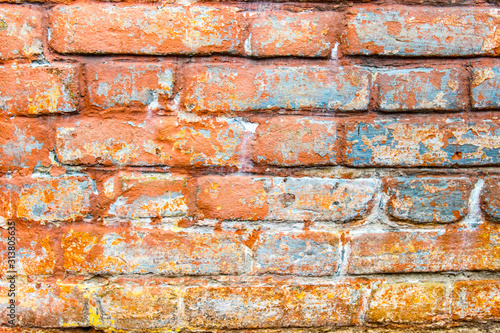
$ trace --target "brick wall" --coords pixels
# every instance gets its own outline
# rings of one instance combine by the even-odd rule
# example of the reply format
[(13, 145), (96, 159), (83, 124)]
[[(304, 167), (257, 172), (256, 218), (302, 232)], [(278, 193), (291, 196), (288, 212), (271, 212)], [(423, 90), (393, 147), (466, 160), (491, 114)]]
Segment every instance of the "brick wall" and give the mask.
[[(234, 2), (162, 3), (131, 0), (111, 3), (97, 0), (32, 1), (2, 0), (0, 7), (0, 301), (1, 332), (12, 333), (112, 331), (210, 331), (223, 330), (377, 332), (500, 332), (500, 117), (500, 12), (497, 5), (479, 0), (327, 2)], [(15, 328), (9, 328), (9, 273), (16, 269)], [(15, 261), (8, 261), (14, 241)]]

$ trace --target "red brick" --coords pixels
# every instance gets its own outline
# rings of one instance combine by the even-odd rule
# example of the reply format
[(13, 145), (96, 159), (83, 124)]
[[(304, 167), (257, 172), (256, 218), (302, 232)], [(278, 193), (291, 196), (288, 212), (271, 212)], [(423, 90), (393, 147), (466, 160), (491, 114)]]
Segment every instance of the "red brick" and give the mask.
[(0, 120), (0, 126), (2, 129), (0, 132), (0, 171), (16, 170), (24, 168), (32, 170), (36, 165), (45, 166), (49, 166), (51, 163), (49, 156), (49, 152), (54, 146), (54, 136), (51, 127), (35, 119), (22, 119), (18, 118), (7, 121), (5, 120)]
[(393, 112), (396, 111), (417, 111), (428, 110), (459, 111), (463, 110), (466, 106), (467, 101), (466, 97), (467, 93), (465, 83), (467, 79), (466, 72), (463, 68), (452, 68), (444, 66), (431, 66), (433, 67), (412, 68), (381, 70), (377, 72), (376, 84), (379, 86), (380, 110)]
[(292, 56), (315, 57), (329, 57), (337, 41), (336, 35), (337, 29), (335, 23), (340, 21), (339, 15), (334, 12), (289, 12), (279, 11), (267, 12), (263, 13), (256, 13), (249, 28), (250, 33), (248, 38), (245, 42), (245, 50), (247, 55), (258, 57)]
[(480, 199), (480, 205), (482, 210), (486, 215), (488, 219), (495, 221), (500, 221), (500, 177), (486, 177), (483, 189), (481, 190)]
[(411, 324), (425, 324), (432, 323), (448, 319), (445, 305), (446, 291), (445, 284), (439, 283), (421, 282), (423, 283), (410, 283), (382, 284), (372, 295), (366, 315), (367, 322), (380, 323)]
[[(21, 326), (56, 328), (63, 327), (68, 327), (89, 326), (88, 297), (82, 284), (69, 281), (53, 280), (22, 280), (18, 278), (16, 282), (17, 289), (16, 302), (16, 323)], [(3, 296), (0, 300), (1, 304), (0, 316), (0, 320), (3, 324), (7, 322), (7, 307), (8, 298)], [(7, 295), (8, 285), (5, 279), (0, 283), (0, 290), (3, 295)]]
[(7, 66), (0, 66), (0, 98), (2, 102), (0, 105), (0, 112), (4, 115), (40, 115), (70, 113), (78, 110), (79, 86), (77, 72), (77, 67), (72, 65), (58, 66), (42, 66), (34, 67), (27, 65), (11, 65)]
[[(3, 276), (10, 270), (15, 270), (17, 274), (30, 276), (37, 275), (44, 275), (53, 274), (55, 270), (55, 250), (57, 250), (54, 234), (57, 230), (35, 228), (34, 225), (28, 228), (14, 224), (8, 224), (12, 229), (1, 230), (0, 249), (0, 275)], [(14, 250), (16, 258), (16, 263), (8, 261), (9, 252), (12, 245), (11, 238), (13, 238)]]
[(364, 291), (364, 284), (352, 281), (345, 281), (330, 285), (305, 285), (274, 287), (263, 286), (231, 287), (191, 287), (186, 289), (185, 302), (185, 314), (188, 326), (197, 328), (228, 329), (286, 327), (311, 327), (351, 325), (355, 323), (361, 302), (361, 296)]
[(395, 166), (414, 167), (421, 166), (430, 167), (495, 165), (500, 163), (500, 142), (498, 135), (500, 128), (500, 122), (493, 117), (486, 119), (482, 117), (472, 117), (465, 119), (442, 116), (415, 117), (382, 118), (366, 121), (353, 121), (345, 123), (345, 163), (350, 166), (360, 167), (365, 166)]
[(315, 285), (289, 286), (285, 287), (286, 297), (286, 305), (285, 326), (298, 327), (321, 327), (350, 326), (356, 324), (363, 298), (369, 291), (367, 282), (359, 282), (346, 280), (330, 285)]
[[(24, 58), (33, 59), (42, 53), (42, 16), (40, 11), (36, 8), (27, 5), (19, 6), (7, 4), (0, 4), (0, 59), (4, 60), (9, 59)], [(1, 78), (2, 86), (5, 85), (3, 77)], [(1, 87), (0, 90), (1, 92), (6, 87)], [(10, 78), (9, 83), (15, 82)]]
[(337, 134), (336, 123), (333, 119), (317, 118), (309, 118), (281, 117), (277, 119), (271, 119), (261, 122), (257, 128), (252, 146), (252, 159), (254, 163), (281, 166), (326, 165), (336, 165), (336, 144)]
[(497, 321), (500, 320), (500, 280), (484, 280), (482, 281), (460, 281), (455, 283), (453, 292), (452, 315), (454, 320), (480, 321), (491, 320)]
[(103, 63), (101, 64), (87, 64), (85, 67), (85, 74), (88, 86), (89, 100), (91, 105), (104, 109), (135, 109), (153, 111), (166, 108), (168, 99), (172, 97), (173, 92), (174, 78), (173, 66), (153, 63), (149, 64), (123, 63)]
[(177, 232), (158, 230), (135, 230), (119, 228), (74, 227), (63, 236), (62, 245), (64, 253), (64, 268), (71, 273), (94, 274), (154, 274), (171, 276), (184, 275), (235, 275), (245, 273), (245, 246), (234, 236), (219, 233)]
[(26, 184), (21, 191), (16, 212), (17, 217), (29, 221), (41, 222), (43, 224), (47, 222), (66, 221), (77, 221), (83, 219), (90, 211), (90, 201), (92, 194), (92, 187), (90, 179), (84, 176), (62, 176), (64, 177), (48, 178), (40, 177), (34, 179)]
[(237, 7), (221, 6), (200, 6), (196, 5), (186, 6), (170, 5), (166, 4), (161, 6), (140, 4), (132, 6), (91, 3), (83, 4), (56, 7), (49, 13), (49, 26), (52, 32), (50, 38), (50, 46), (58, 52), (63, 53), (107, 54), (153, 54), (157, 55), (178, 54), (199, 54), (226, 53), (232, 54), (241, 53), (243, 45), (242, 40), (242, 32), (246, 24)]
[(295, 66), (257, 65), (249, 63), (237, 64), (225, 64), (193, 65), (187, 68), (186, 80), (181, 103), (187, 110), (202, 113), (220, 113), (258, 111), (277, 111), (281, 110), (300, 111), (308, 110), (337, 111), (362, 111), (368, 109), (371, 75), (367, 70), (357, 67), (313, 66)]
[(270, 233), (266, 232), (261, 234), (253, 248), (254, 255), (253, 274), (286, 274), (304, 276), (313, 276), (334, 275), (337, 271), (339, 260), (340, 242), (339, 235), (334, 233), (312, 232), (288, 232)]
[(112, 177), (107, 179), (104, 183), (104, 194), (111, 202), (108, 208), (103, 215), (110, 218), (156, 218), (186, 216), (188, 212), (187, 198), (188, 194), (187, 177), (185, 176), (165, 173), (141, 173), (121, 172)]
[(91, 311), (97, 315), (91, 319), (93, 326), (97, 329), (106, 329), (129, 330), (149, 329), (167, 327), (169, 328), (175, 325), (177, 318), (177, 300), (178, 288), (161, 285), (146, 285), (130, 283), (112, 283), (105, 286), (93, 290), (91, 305)]
[(266, 177), (234, 176), (206, 176), (198, 180), (196, 204), (200, 215), (207, 218), (246, 220), (265, 220), (296, 221), (313, 220), (346, 222), (362, 218), (368, 214), (373, 204), (373, 199), (378, 187), (377, 181), (370, 179), (347, 180), (322, 178), (296, 178)]
[(472, 183), (470, 179), (463, 177), (399, 177), (385, 180), (385, 192), (390, 196), (387, 209), (390, 216), (396, 219), (417, 223), (447, 223), (456, 222), (462, 219), (467, 213), (470, 192), (472, 188)]
[(424, 272), (479, 270), (500, 270), (500, 249), (497, 245), (500, 229), (496, 226), (473, 229), (465, 229), (454, 227), (436, 230), (418, 230), (398, 231), (382, 230), (378, 232), (361, 233), (352, 235), (350, 253), (348, 259), (349, 264), (348, 269), (349, 273), (356, 274), (385, 273)]
[(497, 9), (489, 8), (448, 7), (443, 8), (414, 6), (414, 7), (397, 6), (381, 7), (377, 5), (370, 5), (351, 9), (347, 16), (347, 30), (344, 43), (344, 50), (347, 54), (401, 56), (460, 56), (483, 55), (498, 55), (500, 39), (496, 32), (497, 24)]
[(242, 141), (245, 130), (244, 124), (240, 121), (229, 119), (210, 119), (190, 122), (171, 117), (154, 118), (145, 122), (139, 121), (124, 121), (116, 119), (96, 120), (83, 120), (76, 122), (71, 122), (60, 126), (57, 131), (56, 153), (60, 162), (64, 164), (75, 165), (105, 165), (152, 166), (159, 165), (188, 167), (193, 166), (241, 166), (240, 158)]

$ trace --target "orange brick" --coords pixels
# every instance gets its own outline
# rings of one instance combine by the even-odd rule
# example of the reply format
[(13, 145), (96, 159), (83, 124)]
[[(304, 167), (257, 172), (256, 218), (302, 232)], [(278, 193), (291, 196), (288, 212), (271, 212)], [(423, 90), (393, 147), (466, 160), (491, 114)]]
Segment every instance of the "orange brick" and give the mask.
[[(35, 228), (34, 226), (28, 227), (14, 224), (8, 224), (9, 229), (1, 230), (0, 249), (0, 255), (1, 259), (0, 266), (0, 275), (4, 276), (9, 270), (15, 270), (17, 274), (30, 276), (37, 275), (46, 275), (55, 273), (55, 252), (57, 245), (53, 235), (57, 230)], [(16, 260), (13, 262), (8, 260), (10, 250), (13, 245)]]
[[(48, 328), (71, 327), (79, 327), (89, 326), (88, 295), (86, 294), (84, 285), (77, 282), (56, 280), (20, 280), (19, 277), (16, 281), (17, 292), (16, 299), (16, 323), (21, 326)], [(0, 320), (3, 324), (7, 322), (7, 306), (8, 298), (3, 296), (0, 300), (1, 303)], [(7, 295), (8, 285), (7, 280), (3, 280), (0, 285), (0, 291), (2, 295)]]
[(446, 289), (444, 284), (438, 283), (398, 283), (396, 284), (383, 284), (373, 293), (366, 316), (367, 322), (382, 323), (409, 324), (417, 324), (432, 323), (448, 319), (445, 306)]
[(93, 318), (93, 326), (97, 329), (110, 329), (126, 330), (149, 329), (166, 327), (170, 328), (176, 325), (177, 316), (177, 296), (179, 288), (161, 285), (144, 285), (132, 283), (113, 283), (92, 290), (92, 298), (91, 303), (93, 312), (97, 313), (97, 317)]
[(348, 271), (354, 274), (386, 273), (421, 272), (457, 271), (474, 270), (500, 270), (500, 248), (496, 245), (500, 228), (495, 226), (472, 229), (464, 229), (453, 227), (436, 230), (421, 230), (368, 232), (352, 235), (351, 250), (348, 259), (349, 264)]
[(253, 18), (249, 30), (250, 34), (245, 43), (246, 54), (255, 57), (296, 56), (313, 57), (329, 57), (337, 41), (336, 35), (337, 29), (335, 22), (339, 22), (339, 15), (334, 12), (296, 12), (274, 11), (270, 12), (266, 11), (265, 13), (256, 13)]
[(61, 53), (110, 54), (153, 54), (157, 55), (176, 54), (183, 54), (240, 53), (243, 46), (242, 39), (242, 32), (246, 23), (240, 14), (237, 7), (221, 6), (200, 6), (196, 5), (186, 6), (170, 5), (166, 4), (162, 6), (140, 4), (133, 6), (91, 3), (83, 4), (56, 7), (49, 13), (49, 26), (52, 30), (50, 41), (51, 47)]
[(211, 218), (237, 220), (264, 220), (297, 221), (312, 220), (345, 222), (360, 219), (367, 215), (371, 209), (374, 196), (379, 186), (377, 181), (372, 179), (361, 179), (351, 180), (320, 178), (297, 178), (237, 176), (206, 176), (198, 179), (196, 204), (199, 214), (206, 218)]
[(173, 92), (174, 78), (173, 66), (155, 63), (149, 64), (125, 63), (106, 63), (97, 64), (85, 64), (85, 74), (88, 86), (89, 100), (90, 104), (99, 108), (106, 109), (113, 109), (126, 110), (133, 109), (153, 111), (166, 109), (168, 99), (172, 97)]
[[(39, 9), (32, 6), (26, 5), (19, 6), (7, 4), (0, 4), (0, 59), (6, 59), (25, 58), (32, 59), (41, 54), (42, 54), (42, 15)], [(0, 89), (5, 88), (5, 82)], [(15, 82), (10, 78), (9, 83)], [(4, 82), (4, 78), (1, 78), (0, 82)]]
[(500, 280), (484, 280), (482, 281), (460, 281), (455, 283), (453, 293), (452, 314), (454, 320), (481, 321), (490, 320), (496, 321), (500, 320)]
[(254, 163), (283, 166), (336, 165), (336, 150), (337, 130), (335, 121), (327, 118), (313, 118), (281, 117), (262, 120), (257, 128), (252, 146), (252, 159)]
[(45, 166), (50, 166), (51, 162), (49, 156), (49, 152), (54, 145), (54, 137), (52, 127), (36, 119), (24, 119), (19, 118), (8, 120), (0, 120), (0, 126), (2, 129), (0, 132), (0, 171), (7, 171), (24, 169), (32, 170), (36, 165)]
[(156, 165), (189, 167), (214, 166), (241, 166), (240, 156), (242, 141), (246, 129), (240, 121), (229, 119), (209, 119), (192, 122), (180, 120), (173, 117), (161, 117), (145, 121), (125, 121), (116, 119), (71, 121), (58, 127), (57, 132), (56, 153), (60, 162), (68, 165), (145, 166), (158, 166)]
[(109, 207), (104, 214), (105, 217), (114, 218), (126, 218), (130, 219), (139, 218), (152, 218), (175, 217), (186, 216), (188, 213), (188, 206), (187, 199), (188, 193), (187, 177), (181, 175), (162, 173), (140, 173), (120, 172), (119, 174), (107, 179), (104, 183), (104, 192), (106, 199), (112, 200)]
[(33, 67), (26, 65), (18, 65), (16, 66), (0, 66), (0, 99), (6, 101), (0, 104), (1, 113), (5, 115), (40, 115), (70, 113), (78, 110), (79, 99), (79, 86), (77, 73), (77, 69), (74, 65), (58, 66), (45, 66)]
[(64, 253), (64, 268), (70, 273), (93, 274), (154, 274), (171, 276), (186, 275), (235, 275), (244, 273), (246, 260), (245, 247), (237, 237), (219, 233), (179, 232), (165, 231), (156, 229), (150, 230), (134, 230), (121, 228), (73, 227), (65, 233), (62, 240), (62, 246)]

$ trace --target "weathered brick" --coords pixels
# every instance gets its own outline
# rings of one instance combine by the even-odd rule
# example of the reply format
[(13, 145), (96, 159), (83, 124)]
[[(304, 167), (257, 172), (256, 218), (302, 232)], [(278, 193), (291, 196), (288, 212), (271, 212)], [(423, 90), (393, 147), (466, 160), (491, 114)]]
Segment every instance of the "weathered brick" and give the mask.
[(61, 125), (57, 130), (56, 153), (60, 162), (64, 164), (75, 165), (109, 165), (148, 166), (160, 165), (173, 166), (241, 166), (240, 158), (242, 141), (245, 131), (245, 125), (242, 121), (235, 119), (210, 119), (193, 122), (184, 121), (171, 117), (154, 118), (145, 122), (121, 121), (117, 119), (109, 119), (96, 121), (87, 120)]
[(210, 328), (258, 328), (279, 327), (283, 325), (283, 317), (285, 312), (284, 305), (284, 291), (278, 287), (274, 287), (253, 286), (251, 287), (187, 287), (184, 299), (185, 308), (184, 311), (187, 325), (191, 327)]
[(368, 214), (373, 205), (373, 198), (378, 188), (378, 182), (371, 179), (348, 180), (321, 178), (295, 178), (235, 176), (207, 176), (199, 179), (198, 183), (196, 203), (200, 214), (207, 218), (254, 220), (287, 220), (292, 221), (315, 220), (346, 222), (362, 218)]
[(433, 323), (447, 318), (445, 305), (446, 289), (444, 284), (440, 283), (427, 283), (408, 283), (382, 284), (372, 295), (366, 315), (367, 322), (381, 323), (414, 324)]
[(482, 321), (487, 320), (500, 320), (500, 280), (484, 280), (482, 281), (460, 281), (455, 283), (453, 292), (452, 311), (452, 316), (454, 320)]
[(54, 148), (54, 136), (51, 127), (35, 119), (26, 119), (18, 118), (8, 120), (0, 120), (0, 126), (2, 129), (0, 132), (0, 171), (6, 171), (15, 170), (23, 168), (32, 169), (37, 166), (49, 166), (51, 163), (48, 152)]
[(350, 252), (348, 259), (348, 272), (354, 274), (387, 273), (420, 272), (457, 271), (500, 270), (500, 231), (498, 227), (490, 226), (471, 229), (456, 227), (434, 230), (415, 230), (401, 231), (381, 230), (377, 232), (358, 233), (351, 235)]
[(338, 269), (340, 241), (339, 235), (334, 233), (312, 232), (282, 232), (278, 233), (262, 233), (259, 237), (253, 249), (255, 261), (253, 266), (254, 274), (285, 274), (307, 276), (313, 276), (334, 275)]
[(106, 329), (129, 330), (150, 329), (166, 327), (172, 327), (176, 324), (178, 307), (177, 300), (178, 288), (165, 285), (151, 284), (146, 285), (129, 283), (113, 283), (94, 290), (92, 297), (93, 312), (97, 314), (92, 323), (95, 328), (100, 329)]
[(385, 191), (389, 196), (387, 208), (388, 214), (395, 219), (419, 223), (447, 223), (456, 222), (463, 218), (467, 213), (468, 202), (472, 184), (470, 178), (446, 177), (424, 177), (422, 178), (390, 178), (385, 181)]
[(161, 64), (110, 63), (104, 63), (100, 64), (87, 64), (85, 67), (85, 74), (88, 86), (89, 100), (90, 104), (97, 107), (105, 109), (115, 108), (120, 109), (142, 109), (153, 110), (166, 108), (167, 100), (172, 97), (174, 81), (174, 77), (173, 66), (169, 66)]
[(237, 7), (223, 6), (179, 6), (166, 4), (162, 6), (140, 4), (133, 6), (90, 3), (70, 6), (58, 6), (49, 13), (49, 26), (51, 30), (50, 43), (52, 48), (61, 53), (76, 53), (149, 54), (162, 55), (171, 54), (201, 54), (224, 53), (234, 54), (242, 52), (242, 31), (246, 24)]
[(182, 275), (214, 275), (218, 274), (231, 275), (243, 274), (245, 265), (245, 247), (236, 236), (219, 233), (189, 233), (158, 230), (135, 230), (119, 228), (78, 228), (74, 227), (63, 236), (62, 245), (64, 253), (64, 267), (68, 272), (77, 273), (106, 274), (158, 274), (171, 276)]
[[(26, 5), (18, 6), (7, 4), (0, 4), (0, 59), (7, 60), (5, 59), (26, 58), (31, 59), (42, 53), (42, 17), (41, 12), (37, 9)], [(16, 82), (10, 78), (9, 83)], [(5, 88), (3, 83), (0, 92)], [(5, 81), (1, 77), (0, 82)]]
[(92, 187), (90, 179), (84, 176), (65, 176), (61, 177), (51, 178), (41, 177), (35, 178), (24, 186), (21, 192), (16, 211), (17, 217), (25, 220), (39, 222), (43, 223), (57, 221), (75, 221), (80, 220), (90, 212), (90, 201), (92, 194)]
[(500, 38), (496, 31), (498, 14), (497, 9), (489, 8), (456, 8), (416, 7), (392, 6), (388, 7), (372, 6), (352, 8), (347, 16), (347, 30), (344, 42), (344, 50), (347, 54), (405, 56), (459, 56), (482, 55), (495, 55), (499, 52)]
[(471, 98), (472, 99), (471, 104), (474, 109), (496, 109), (500, 108), (500, 104), (499, 100), (500, 94), (500, 67), (498, 62), (490, 61), (481, 61), (483, 62), (476, 63), (472, 69)]
[(4, 224), (11, 220), (15, 217), (16, 207), (19, 198), (20, 190), (20, 185), (14, 180), (7, 178), (0, 178), (0, 223)]
[(347, 122), (346, 127), (345, 164), (353, 166), (464, 166), (494, 165), (500, 163), (500, 121), (493, 119), (473, 119), (466, 121), (459, 119), (448, 119), (443, 117), (429, 118), (424, 119), (420, 118), (378, 119), (368, 122)]
[(489, 219), (496, 221), (500, 221), (500, 177), (486, 177), (483, 189), (481, 190), (480, 199), (480, 204), (482, 211), (486, 214)]
[(78, 104), (79, 90), (77, 73), (77, 69), (74, 65), (56, 66), (45, 66), (33, 67), (29, 65), (11, 65), (7, 66), (0, 66), (0, 112), (4, 115), (42, 115), (58, 113), (68, 113), (78, 111)]
[(315, 118), (280, 117), (279, 119), (271, 119), (261, 122), (257, 128), (252, 146), (252, 159), (254, 163), (281, 166), (324, 165), (336, 165), (336, 148), (337, 132), (336, 123), (333, 119)]
[(105, 183), (105, 195), (112, 201), (105, 213), (105, 217), (128, 218), (141, 218), (154, 217), (158, 218), (167, 217), (186, 216), (188, 212), (187, 199), (187, 176), (175, 175), (164, 173), (139, 173), (121, 172), (114, 177), (107, 179)]
[[(42, 327), (68, 327), (89, 326), (88, 299), (83, 285), (71, 281), (51, 280), (43, 281), (20, 280), (19, 277), (16, 281), (17, 292), (16, 295), (16, 324), (21, 326)], [(6, 297), (9, 286), (8, 280), (4, 279), (0, 284), (1, 297), (0, 323), (7, 323), (7, 307), (9, 299)]]
[(223, 64), (221, 65), (193, 65), (187, 71), (185, 87), (183, 91), (183, 104), (189, 111), (204, 112), (231, 112), (269, 110), (307, 110), (314, 109), (350, 111), (366, 110), (369, 102), (370, 78), (370, 72), (357, 67), (341, 67), (337, 68), (316, 66), (308, 66), (292, 67), (244, 64), (238, 65)]
[(357, 323), (357, 318), (361, 304), (363, 295), (368, 292), (368, 283), (348, 280), (331, 285), (317, 285), (285, 286), (286, 298), (285, 308), (287, 309), (285, 317), (285, 326), (300, 327), (320, 327), (349, 326)]
[(186, 289), (185, 304), (185, 312), (187, 323), (190, 327), (207, 328), (225, 328), (229, 329), (248, 328), (297, 327), (345, 326), (355, 324), (361, 301), (361, 295), (366, 285), (353, 281), (345, 281), (332, 285), (304, 285), (275, 287), (259, 286), (237, 287), (192, 287)]
[(294, 56), (313, 57), (329, 57), (332, 49), (337, 41), (336, 38), (337, 28), (334, 23), (340, 21), (338, 13), (332, 12), (300, 12), (298, 13), (290, 12), (273, 11), (275, 12), (256, 13), (252, 18), (252, 22), (249, 28), (249, 36), (245, 43), (245, 50), (247, 55), (258, 57)]
[[(57, 246), (54, 242), (53, 234), (55, 230), (39, 229), (32, 226), (28, 228), (14, 225), (7, 225), (13, 229), (1, 230), (0, 249), (0, 275), (3, 276), (9, 271), (15, 270), (18, 275), (45, 275), (54, 273), (55, 269), (55, 250)], [(11, 251), (10, 246), (14, 246), (15, 261), (8, 261), (9, 253)]]
[(383, 111), (404, 111), (437, 110), (460, 111), (466, 107), (466, 97), (467, 91), (464, 84), (466, 79), (465, 71), (460, 68), (447, 68), (443, 66), (432, 66), (434, 67), (421, 68), (381, 70), (377, 72), (377, 76), (376, 83), (379, 87), (379, 109)]

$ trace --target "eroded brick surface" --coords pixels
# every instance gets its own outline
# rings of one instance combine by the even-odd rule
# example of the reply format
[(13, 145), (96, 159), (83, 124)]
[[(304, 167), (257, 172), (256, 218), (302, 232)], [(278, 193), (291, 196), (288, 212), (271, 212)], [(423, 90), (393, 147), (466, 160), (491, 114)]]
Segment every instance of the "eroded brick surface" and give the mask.
[(183, 103), (187, 110), (198, 112), (234, 112), (268, 110), (303, 110), (314, 109), (350, 111), (366, 110), (369, 102), (370, 73), (362, 68), (354, 67), (341, 67), (333, 68), (317, 66), (302, 66), (298, 67), (284, 66), (267, 66), (246, 64), (240, 66), (224, 64), (226, 65), (202, 65), (194, 66), (188, 70), (185, 94)]
[(444, 284), (438, 283), (399, 283), (397, 284), (382, 284), (375, 292), (372, 296), (366, 316), (368, 321), (380, 323), (395, 323), (399, 324), (412, 323), (431, 323), (447, 318), (446, 310), (444, 304), (446, 291)]
[(424, 272), (482, 270), (496, 271), (500, 269), (499, 227), (493, 226), (469, 230), (465, 228), (450, 227), (446, 229), (434, 230), (391, 231), (385, 230), (378, 232), (369, 232), (357, 234), (352, 236), (350, 253), (348, 259), (348, 271), (354, 274)]
[(302, 117), (301, 118), (289, 117), (283, 117), (278, 120), (268, 119), (262, 121), (257, 128), (252, 148), (252, 160), (258, 164), (265, 164), (279, 166), (327, 165), (335, 165), (337, 152), (336, 146), (337, 134), (337, 122), (331, 119)]
[(51, 47), (61, 53), (107, 54), (153, 54), (157, 55), (172, 54), (186, 54), (237, 53), (243, 46), (241, 36), (245, 21), (241, 19), (237, 8), (226, 6), (189, 6), (167, 5), (159, 8), (152, 5), (129, 6), (105, 4), (82, 4), (67, 6), (58, 6), (51, 11), (49, 25), (52, 30), (50, 41)]
[(85, 73), (87, 81), (90, 103), (95, 106), (104, 109), (116, 108), (120, 109), (127, 108), (133, 108), (149, 110), (166, 109), (167, 100), (172, 97), (174, 87), (175, 75), (173, 70), (173, 66), (152, 64), (147, 65), (139, 64), (117, 63), (115, 64), (89, 64), (85, 66)]
[(461, 119), (449, 119), (438, 117), (434, 119), (380, 119), (368, 122), (350, 122), (345, 125), (346, 131), (346, 142), (345, 153), (346, 163), (351, 166), (467, 166), (494, 165), (500, 162), (500, 146), (498, 120), (492, 119), (465, 121)]
[(316, 220), (338, 222), (346, 222), (362, 218), (368, 214), (373, 205), (373, 198), (379, 186), (378, 182), (371, 179), (345, 180), (322, 178), (296, 178), (232, 176), (221, 177), (215, 176), (208, 176), (199, 179), (197, 193), (197, 206), (200, 213), (209, 218), (252, 220), (294, 220), (298, 221), (309, 220)]
[(76, 273), (109, 274), (154, 274), (171, 276), (182, 275), (214, 275), (219, 274), (236, 275), (244, 272), (245, 262), (245, 247), (236, 236), (215, 233), (177, 232), (157, 230), (130, 230), (122, 228), (95, 228), (91, 231), (85, 228), (72, 228), (63, 235), (62, 244), (64, 255), (64, 267), (66, 271)]
[(399, 56), (455, 56), (478, 55), (497, 55), (499, 44), (499, 40), (496, 31), (498, 14), (496, 9), (483, 8), (446, 8), (393, 6), (389, 7), (366, 6), (352, 9), (347, 16), (347, 27), (344, 48), (346, 53), (353, 54)]
[(500, 317), (500, 280), (480, 280), (478, 281), (460, 281), (455, 283), (453, 293), (453, 298), (452, 311), (454, 319), (463, 320), (494, 320), (498, 321)]
[(387, 209), (389, 214), (396, 219), (405, 220), (417, 223), (447, 223), (456, 222), (463, 218), (467, 213), (470, 192), (472, 188), (471, 180), (467, 178), (451, 178), (423, 177), (421, 178), (391, 178), (386, 180), (385, 185), (385, 191), (389, 196), (388, 205)]
[(393, 112), (398, 111), (441, 110), (458, 111), (463, 110), (466, 106), (466, 91), (465, 86), (466, 74), (464, 70), (459, 68), (434, 67), (430, 68), (395, 69), (378, 72), (376, 83), (379, 87), (380, 105), (380, 110)]
[(5, 4), (0, 4), (0, 59), (33, 58), (42, 53), (42, 13), (39, 9), (32, 6), (16, 6)]

